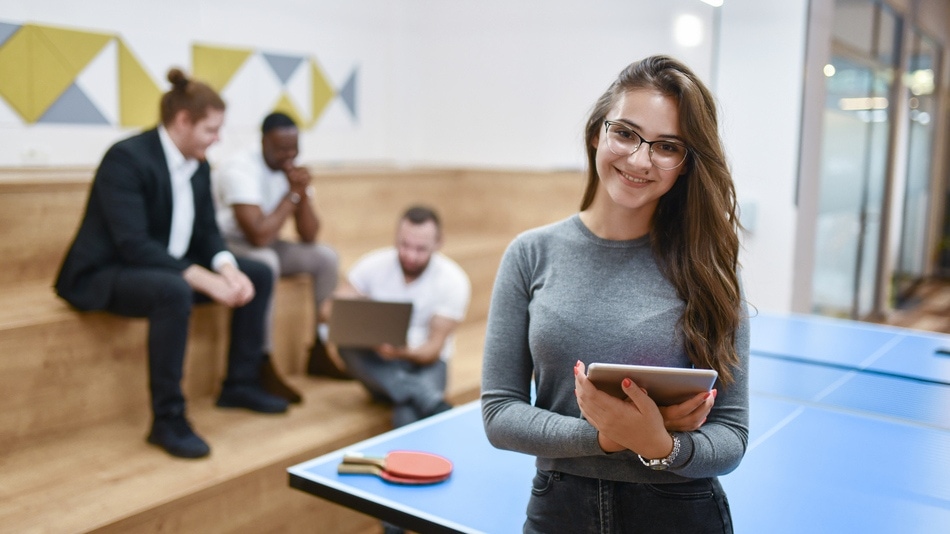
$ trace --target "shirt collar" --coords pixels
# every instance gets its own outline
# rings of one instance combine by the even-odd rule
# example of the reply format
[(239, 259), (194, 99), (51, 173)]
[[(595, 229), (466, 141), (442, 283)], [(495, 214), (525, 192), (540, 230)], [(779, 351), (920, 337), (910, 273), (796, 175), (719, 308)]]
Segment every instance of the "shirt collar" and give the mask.
[[(193, 171), (199, 166), (199, 162), (194, 159), (186, 159), (170, 137), (164, 125), (158, 126), (158, 132), (161, 143), (166, 159), (170, 174), (174, 176), (186, 169)], [(187, 173), (189, 180), (191, 173)]]

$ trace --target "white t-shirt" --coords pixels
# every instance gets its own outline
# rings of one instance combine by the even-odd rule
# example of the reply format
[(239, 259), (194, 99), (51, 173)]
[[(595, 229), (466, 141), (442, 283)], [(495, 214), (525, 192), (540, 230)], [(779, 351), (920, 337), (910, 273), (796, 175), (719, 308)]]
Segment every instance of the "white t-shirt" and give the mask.
[[(399, 262), (397, 249), (390, 247), (371, 252), (363, 256), (349, 272), (348, 279), (355, 289), (367, 297), (377, 300), (413, 303), (413, 309), (406, 341), (410, 348), (418, 347), (428, 339), (430, 321), (435, 314), (458, 322), (464, 319), (470, 299), (471, 288), (468, 276), (458, 264), (443, 254), (437, 252), (433, 254), (426, 269), (416, 280), (407, 285)], [(454, 335), (444, 345), (440, 356), (443, 361), (448, 360), (454, 347)]]
[(289, 190), (289, 184), (283, 170), (274, 171), (268, 167), (259, 148), (240, 152), (231, 158), (213, 172), (217, 222), (222, 233), (227, 238), (244, 238), (243, 234), (235, 219), (232, 206), (236, 204), (258, 205), (265, 215), (272, 213)]

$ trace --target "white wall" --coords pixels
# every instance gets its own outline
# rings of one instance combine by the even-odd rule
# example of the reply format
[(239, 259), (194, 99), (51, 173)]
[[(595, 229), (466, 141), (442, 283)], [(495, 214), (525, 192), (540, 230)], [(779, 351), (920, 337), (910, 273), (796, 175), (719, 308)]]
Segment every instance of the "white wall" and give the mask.
[[(168, 87), (164, 75), (170, 66), (190, 67), (192, 43), (314, 55), (337, 89), (355, 68), (359, 71), (358, 99), (359, 121), (354, 121), (339, 100), (334, 101), (318, 125), (304, 136), (304, 156), (311, 161), (411, 165), (457, 165), (544, 168), (577, 167), (583, 164), (579, 135), (587, 108), (621, 68), (638, 57), (659, 52), (675, 54), (706, 78), (711, 64), (710, 23), (713, 8), (697, 0), (678, 0), (661, 3), (602, 0), (579, 2), (572, 0), (356, 0), (351, 2), (275, 0), (263, 4), (252, 0), (181, 0), (130, 2), (114, 0), (94, 0), (78, 3), (67, 0), (0, 0), (0, 23), (32, 23), (119, 34), (164, 91)], [(0, 103), (0, 166), (95, 164), (109, 142), (128, 133), (108, 127), (24, 125)], [(705, 26), (700, 45), (687, 48), (675, 44), (672, 28), (677, 15), (692, 14)], [(256, 139), (256, 124), (229, 122), (212, 159)]]
[(792, 303), (795, 237), (797, 210), (795, 202), (796, 184), (799, 168), (799, 141), (802, 111), (803, 71), (806, 43), (807, 0), (772, 1), (750, 0), (727, 0), (722, 8), (721, 45), (716, 90), (721, 103), (724, 138), (730, 157), (744, 222), (751, 230), (745, 234), (742, 260), (744, 281), (749, 302), (762, 311), (789, 311)]
[[(582, 168), (585, 164), (581, 144), (583, 123), (592, 103), (627, 63), (648, 54), (669, 53), (689, 64), (718, 93), (725, 141), (746, 215), (757, 214), (742, 257), (748, 298), (761, 309), (788, 310), (791, 284), (795, 176), (797, 165), (805, 0), (727, 0), (721, 12), (720, 55), (715, 57), (715, 9), (697, 0), (640, 1), (618, 0), (357, 0), (342, 2), (327, 0), (174, 0), (133, 2), (116, 0), (0, 0), (0, 22), (42, 24), (119, 34), (165, 91), (164, 73), (173, 65), (190, 68), (191, 45), (197, 43), (315, 56), (336, 88), (357, 68), (359, 119), (354, 121), (340, 101), (335, 99), (318, 124), (302, 136), (302, 158), (307, 162), (409, 166), (462, 166), (537, 169)], [(129, 133), (112, 127), (23, 125), (0, 100), (0, 166), (41, 165), (95, 165), (108, 144)], [(257, 139), (257, 123), (229, 120), (211, 161)], [(696, 46), (677, 45), (673, 27), (681, 15), (693, 16), (699, 27)]]
[[(706, 78), (711, 65), (711, 8), (697, 0), (657, 2), (544, 0), (519, 1), (491, 0), (456, 2), (429, 0), (403, 2), (406, 8), (400, 33), (406, 37), (403, 58), (406, 68), (402, 101), (408, 103), (394, 122), (406, 128), (400, 152), (413, 162), (438, 165), (451, 164), (546, 168), (583, 166), (582, 132), (588, 109), (624, 66), (640, 57), (657, 53), (675, 54)], [(692, 14), (705, 25), (705, 38), (698, 46), (687, 48), (675, 44), (672, 31), (677, 15)]]

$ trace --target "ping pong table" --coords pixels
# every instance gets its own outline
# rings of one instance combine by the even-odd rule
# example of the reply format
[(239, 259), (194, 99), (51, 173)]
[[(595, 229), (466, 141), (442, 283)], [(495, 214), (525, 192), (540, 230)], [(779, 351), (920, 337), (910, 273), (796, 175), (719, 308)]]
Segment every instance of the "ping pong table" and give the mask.
[[(750, 434), (748, 452), (737, 470), (720, 478), (728, 494), (736, 532), (798, 533), (803, 532), (932, 532), (950, 524), (950, 409), (950, 336), (823, 317), (763, 313), (753, 318), (750, 369)], [(290, 486), (418, 532), (508, 533), (521, 531), (534, 470), (533, 457), (492, 448), (484, 434), (478, 400), (433, 417), (345, 448), (377, 456), (396, 449), (423, 450), (447, 456), (456, 467), (448, 481), (430, 486), (398, 486), (370, 476), (336, 474), (344, 449), (289, 468)]]

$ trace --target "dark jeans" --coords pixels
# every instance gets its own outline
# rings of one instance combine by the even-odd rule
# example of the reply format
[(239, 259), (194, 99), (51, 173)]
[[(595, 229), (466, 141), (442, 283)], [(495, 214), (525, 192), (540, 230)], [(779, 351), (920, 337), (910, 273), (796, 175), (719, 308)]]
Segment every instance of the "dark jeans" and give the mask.
[[(194, 292), (184, 280), (180, 272), (166, 269), (130, 267), (122, 270), (117, 277), (108, 311), (122, 316), (147, 318), (149, 322), (148, 342), (149, 380), (153, 414), (156, 418), (184, 414), (185, 401), (181, 385), (191, 310), (195, 303), (211, 301), (208, 297)], [(225, 386), (241, 384), (258, 383), (264, 354), (264, 332), (267, 307), (273, 287), (273, 278), (267, 266), (260, 262), (238, 258), (238, 266), (255, 286), (255, 297), (245, 306), (234, 309), (232, 314), (227, 373)]]
[(552, 533), (569, 532), (573, 534), (668, 533), (684, 534), (733, 533), (730, 511), (724, 491), (716, 478), (696, 479), (681, 483), (663, 484), (647, 484), (616, 482), (576, 476), (563, 473), (538, 470), (533, 482), (524, 529), (525, 533)]
[(393, 427), (400, 427), (429, 416), (435, 407), (443, 400), (447, 381), (447, 364), (441, 360), (429, 365), (418, 365), (407, 361), (399, 360), (393, 361), (385, 360), (372, 350), (340, 347), (338, 352), (349, 373), (361, 382), (374, 398), (393, 403)]

